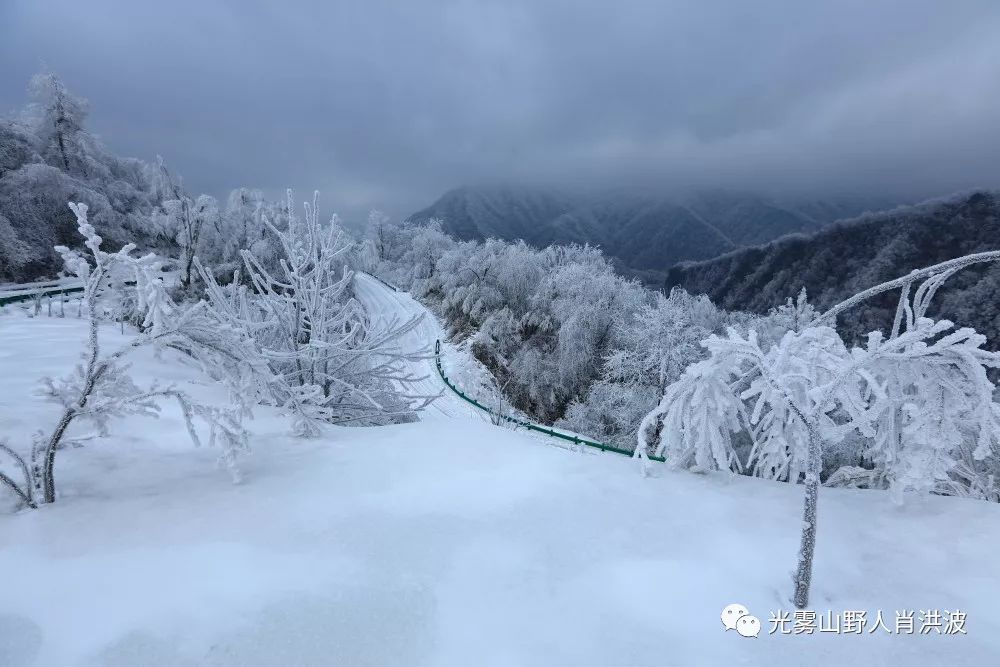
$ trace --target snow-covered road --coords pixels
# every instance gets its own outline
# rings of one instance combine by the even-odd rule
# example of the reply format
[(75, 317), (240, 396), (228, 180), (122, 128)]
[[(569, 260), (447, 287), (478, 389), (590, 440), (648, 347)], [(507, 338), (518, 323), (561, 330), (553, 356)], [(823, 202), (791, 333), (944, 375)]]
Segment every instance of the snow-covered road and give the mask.
[(472, 418), (483, 420), (482, 415), (447, 389), (437, 373), (433, 356), (435, 341), (442, 340), (442, 358), (445, 364), (453, 364), (461, 358), (461, 363), (469, 364), (469, 360), (462, 357), (445, 339), (444, 331), (434, 315), (407, 293), (390, 289), (368, 274), (356, 271), (354, 283), (355, 295), (368, 312), (376, 328), (406, 321), (413, 317), (421, 317), (417, 326), (399, 340), (400, 351), (407, 352), (422, 351), (428, 358), (410, 363), (410, 372), (421, 380), (407, 385), (406, 390), (411, 393), (423, 395), (440, 395), (426, 410), (425, 417)]

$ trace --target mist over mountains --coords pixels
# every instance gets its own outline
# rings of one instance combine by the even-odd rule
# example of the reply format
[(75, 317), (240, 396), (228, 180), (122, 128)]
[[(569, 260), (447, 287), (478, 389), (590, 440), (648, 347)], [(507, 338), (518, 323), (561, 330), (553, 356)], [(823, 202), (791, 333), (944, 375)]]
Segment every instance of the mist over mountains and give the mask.
[(683, 195), (665, 196), (641, 190), (620, 189), (584, 195), (537, 187), (509, 186), (461, 187), (447, 192), (430, 206), (410, 216), (409, 221), (420, 224), (439, 218), (446, 233), (462, 240), (481, 240), (487, 238), (522, 239), (534, 247), (574, 243), (600, 246), (623, 274), (639, 277), (650, 283), (661, 283), (670, 267), (683, 260), (706, 260), (737, 249), (769, 241), (790, 233), (815, 231), (835, 220), (853, 217), (863, 212), (886, 208), (895, 203), (884, 199), (835, 197), (811, 200), (785, 200), (750, 193), (724, 190), (704, 190)]

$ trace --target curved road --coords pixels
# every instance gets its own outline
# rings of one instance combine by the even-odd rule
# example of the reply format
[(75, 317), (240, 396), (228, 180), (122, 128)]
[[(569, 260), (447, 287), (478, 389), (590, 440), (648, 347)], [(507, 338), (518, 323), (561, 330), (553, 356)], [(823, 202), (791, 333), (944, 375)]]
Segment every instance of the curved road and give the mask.
[(414, 329), (400, 339), (400, 348), (405, 351), (421, 350), (428, 358), (411, 362), (411, 374), (423, 378), (406, 386), (408, 392), (424, 395), (442, 394), (422, 412), (422, 418), (438, 416), (451, 418), (473, 416), (478, 420), (484, 420), (483, 415), (446, 389), (436, 370), (433, 356), (435, 340), (442, 339), (442, 357), (446, 358), (455, 351), (445, 341), (445, 334), (434, 315), (407, 293), (400, 291), (393, 291), (369, 275), (356, 271), (354, 281), (355, 296), (368, 312), (375, 326), (389, 327), (393, 322), (404, 322), (415, 316), (423, 317)]

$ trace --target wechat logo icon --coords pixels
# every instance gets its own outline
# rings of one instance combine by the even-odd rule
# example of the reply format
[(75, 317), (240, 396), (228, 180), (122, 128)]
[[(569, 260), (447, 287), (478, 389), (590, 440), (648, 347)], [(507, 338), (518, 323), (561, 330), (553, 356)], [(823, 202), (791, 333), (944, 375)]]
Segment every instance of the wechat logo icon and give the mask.
[(749, 638), (756, 638), (760, 632), (761, 626), (760, 620), (756, 617), (750, 614), (748, 609), (744, 605), (738, 604), (730, 604), (723, 609), (720, 617), (726, 631), (732, 630), (736, 630), (739, 635)]

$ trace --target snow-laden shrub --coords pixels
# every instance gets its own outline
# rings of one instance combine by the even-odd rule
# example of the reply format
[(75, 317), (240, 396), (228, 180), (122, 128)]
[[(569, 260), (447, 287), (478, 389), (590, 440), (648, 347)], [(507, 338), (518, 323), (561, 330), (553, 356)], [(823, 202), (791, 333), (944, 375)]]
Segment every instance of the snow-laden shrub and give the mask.
[[(45, 393), (64, 408), (56, 424), (51, 430), (40, 430), (36, 433), (28, 457), (21, 456), (9, 443), (0, 448), (17, 470), (13, 476), (0, 472), (0, 481), (26, 505), (55, 502), (56, 497), (55, 464), (57, 452), (72, 440), (66, 435), (71, 424), (83, 420), (93, 423), (100, 436), (107, 435), (111, 418), (134, 414), (156, 416), (160, 409), (158, 399), (171, 398), (179, 402), (191, 437), (196, 445), (201, 443), (193, 421), (196, 416), (209, 424), (210, 444), (221, 445), (222, 459), (237, 478), (235, 461), (238, 454), (247, 449), (247, 435), (242, 425), (247, 409), (239, 399), (244, 393), (241, 387), (234, 387), (231, 393), (237, 403), (231, 410), (197, 404), (175, 387), (155, 384), (147, 388), (138, 387), (128, 373), (127, 355), (142, 346), (174, 347), (194, 356), (205, 366), (218, 367), (218, 361), (227, 354), (222, 346), (201, 344), (208, 338), (203, 306), (181, 307), (171, 301), (163, 285), (159, 262), (154, 255), (133, 257), (134, 245), (128, 244), (113, 254), (101, 250), (102, 239), (88, 220), (88, 206), (70, 203), (70, 207), (77, 218), (79, 231), (89, 252), (86, 256), (64, 246), (57, 247), (68, 272), (84, 282), (83, 302), (88, 318), (88, 340), (81, 362), (71, 374), (58, 379), (44, 378)], [(122, 300), (116, 289), (123, 285), (125, 277), (132, 282), (132, 314), (138, 318), (139, 332), (129, 343), (109, 353), (101, 343), (100, 322), (105, 313), (112, 313)]]
[[(772, 479), (798, 481), (807, 470), (803, 446), (805, 425), (791, 412), (793, 403), (805, 414), (816, 414), (825, 452), (848, 438), (858, 445), (859, 464), (842, 467), (831, 474), (827, 483), (892, 489), (898, 494), (908, 490), (999, 500), (1000, 494), (996, 446), (998, 405), (993, 398), (996, 388), (986, 371), (1000, 364), (998, 353), (984, 350), (985, 337), (968, 328), (956, 329), (950, 321), (933, 321), (925, 316), (932, 298), (948, 277), (971, 263), (993, 261), (1000, 253), (982, 253), (935, 266), (862, 292), (820, 317), (812, 314), (813, 323), (801, 331), (786, 333), (774, 347), (761, 346), (755, 331), (745, 338), (731, 331), (727, 337), (711, 336), (704, 343), (710, 358), (690, 367), (683, 377), (669, 388), (659, 406), (644, 421), (647, 431), (639, 433), (642, 444), (655, 443), (657, 452), (666, 453), (673, 466), (690, 467), (690, 452), (683, 445), (700, 378), (727, 378), (732, 403), (746, 418), (735, 426), (752, 434), (755, 443), (750, 458), (739, 463), (756, 475)], [(828, 323), (847, 308), (872, 295), (898, 288), (903, 290), (889, 337), (878, 331), (869, 334), (866, 345), (849, 350)], [(709, 467), (731, 468), (729, 455), (713, 459)], [(768, 391), (779, 391), (791, 401), (774, 401)], [(815, 406), (812, 402), (816, 395), (827, 395), (827, 403)], [(911, 286), (923, 280), (918, 288), (911, 298)]]
[[(997, 500), (1000, 492), (996, 447), (1000, 439), (1000, 406), (992, 400), (995, 387), (985, 370), (1000, 367), (1000, 354), (982, 349), (986, 338), (967, 328), (955, 330), (951, 322), (917, 318), (909, 330), (889, 340), (874, 331), (865, 346), (848, 350), (834, 329), (820, 325), (788, 333), (766, 353), (752, 330), (746, 339), (733, 330), (725, 337), (712, 335), (704, 342), (710, 357), (689, 367), (681, 378), (668, 388), (658, 407), (647, 416), (640, 431), (641, 454), (655, 437), (655, 453), (665, 456), (672, 467), (701, 469), (748, 470), (755, 476), (784, 481), (800, 481), (808, 474), (808, 424), (813, 421), (825, 446), (834, 446), (850, 435), (862, 435), (864, 467), (846, 469), (831, 476), (831, 482), (864, 479), (864, 486), (975, 497)], [(750, 434), (755, 445), (745, 461), (737, 458), (730, 435), (744, 430)]]
[[(704, 343), (710, 357), (689, 367), (640, 424), (636, 457), (645, 458), (651, 449), (679, 468), (742, 470), (770, 479), (806, 483), (803, 539), (794, 599), (800, 607), (807, 603), (816, 521), (816, 503), (825, 447), (857, 433), (867, 441), (862, 466), (852, 466), (832, 474), (830, 481), (889, 487), (898, 495), (908, 490), (1000, 500), (1000, 406), (992, 400), (996, 388), (986, 370), (1000, 367), (1000, 353), (984, 350), (985, 337), (968, 328), (957, 329), (949, 320), (935, 321), (925, 317), (931, 298), (947, 277), (970, 263), (1000, 259), (1000, 253), (984, 253), (930, 268), (871, 289), (841, 304), (798, 331), (787, 332), (778, 343), (765, 350), (752, 329), (746, 337), (731, 329), (726, 337), (711, 335)], [(903, 290), (890, 336), (872, 331), (865, 345), (848, 350), (835, 330), (825, 324), (854, 302), (898, 286)], [(745, 461), (738, 455), (732, 435), (747, 432), (754, 443)], [(924, 279), (921, 285), (910, 299), (911, 284)]]
[[(434, 397), (411, 395), (405, 387), (417, 378), (409, 374), (407, 361), (426, 355), (426, 350), (405, 349), (401, 339), (419, 324), (420, 317), (381, 319), (366, 312), (352, 294), (353, 274), (344, 260), (352, 246), (335, 218), (326, 226), (320, 225), (315, 200), (312, 205), (306, 204), (304, 219), (289, 215), (286, 230), (279, 229), (264, 216), (263, 220), (280, 251), (276, 271), (265, 266), (255, 251), (241, 250), (244, 274), (223, 288), (202, 264), (197, 267), (206, 285), (210, 312), (223, 330), (234, 332), (242, 339), (237, 353), (243, 356), (243, 366), (252, 372), (258, 398), (286, 409), (293, 418), (296, 434), (315, 435), (323, 423), (369, 425), (409, 420)], [(289, 190), (287, 211), (292, 209)]]

